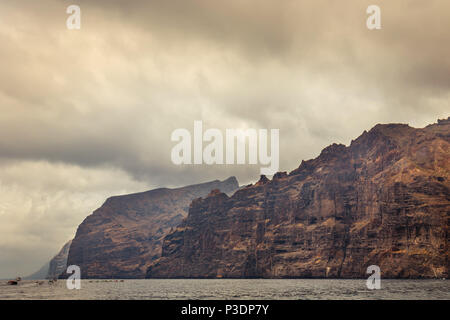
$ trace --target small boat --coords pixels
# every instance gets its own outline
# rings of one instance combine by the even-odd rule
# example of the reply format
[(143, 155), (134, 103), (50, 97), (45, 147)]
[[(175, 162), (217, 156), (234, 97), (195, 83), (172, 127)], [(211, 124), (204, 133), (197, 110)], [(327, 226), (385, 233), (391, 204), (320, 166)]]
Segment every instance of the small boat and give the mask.
[(18, 285), (18, 281), (14, 280), (10, 280), (6, 283), (9, 285)]

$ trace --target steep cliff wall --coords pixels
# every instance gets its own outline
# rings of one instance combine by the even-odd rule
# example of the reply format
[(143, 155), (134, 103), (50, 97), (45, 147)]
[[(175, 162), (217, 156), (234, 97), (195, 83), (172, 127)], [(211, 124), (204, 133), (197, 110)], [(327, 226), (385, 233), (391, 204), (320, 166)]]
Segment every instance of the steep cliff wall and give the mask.
[(171, 228), (176, 226), (186, 217), (188, 208), (192, 199), (206, 195), (213, 189), (217, 188), (229, 194), (238, 188), (238, 181), (233, 177), (224, 181), (216, 181), (174, 189), (162, 188), (140, 193), (109, 198), (104, 204), (91, 215), (87, 217), (79, 227), (70, 249), (68, 261), (68, 265), (77, 265), (81, 267), (82, 278), (143, 278), (150, 263), (160, 256), (162, 239)]
[(61, 249), (57, 255), (56, 255), (39, 270), (31, 275), (23, 278), (29, 280), (37, 280), (58, 278), (58, 277), (66, 272), (67, 266), (67, 262), (70, 246), (72, 241), (68, 241)]
[(71, 246), (72, 240), (65, 244), (59, 253), (50, 261), (47, 275), (46, 279), (51, 279), (58, 278), (60, 275), (64, 274), (67, 270), (67, 264), (69, 252)]
[(188, 217), (164, 239), (162, 255), (148, 270), (147, 278), (199, 277), (261, 277), (270, 278), (293, 277), (320, 277), (349, 278), (366, 277), (366, 267), (373, 264), (380, 266), (383, 278), (421, 278), (448, 277), (449, 261), (450, 171), (450, 118), (418, 130), (402, 124), (378, 125), (363, 134), (348, 146), (334, 144), (324, 149), (317, 159), (305, 161), (291, 173), (278, 173), (270, 180), (263, 176), (258, 183), (243, 188), (230, 197), (216, 190), (204, 199), (196, 199), (191, 204)]

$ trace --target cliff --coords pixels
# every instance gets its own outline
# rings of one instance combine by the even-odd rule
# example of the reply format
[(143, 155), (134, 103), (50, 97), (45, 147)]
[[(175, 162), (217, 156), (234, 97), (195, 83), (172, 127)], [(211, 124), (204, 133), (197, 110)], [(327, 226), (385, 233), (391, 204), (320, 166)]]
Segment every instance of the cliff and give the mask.
[(289, 173), (278, 173), (270, 180), (263, 176), (257, 183), (241, 189), (230, 197), (217, 190), (192, 202), (186, 219), (163, 239), (162, 255), (147, 271), (147, 278), (249, 278), (253, 277), (272, 278), (304, 277), (331, 278), (367, 278), (366, 270), (369, 265), (379, 265), (383, 278), (423, 278), (448, 277), (449, 261), (450, 165), (450, 118), (421, 129), (413, 128), (403, 124), (378, 125), (363, 134), (348, 146), (334, 144), (324, 149), (316, 159), (302, 162), (298, 168)]
[(26, 280), (42, 280), (47, 278), (48, 271), (49, 269), (49, 265), (50, 261), (48, 261), (37, 271), (30, 275), (24, 277), (23, 279)]
[(24, 279), (29, 280), (33, 280), (52, 279), (57, 278), (61, 275), (65, 273), (67, 268), (67, 262), (69, 250), (72, 241), (68, 241), (59, 252), (57, 255), (56, 255), (39, 270), (31, 275), (24, 278)]
[(72, 242), (72, 240), (66, 243), (58, 254), (50, 261), (47, 275), (46, 279), (52, 279), (57, 278), (61, 275), (66, 273), (68, 264), (67, 264), (69, 252)]
[(174, 189), (162, 188), (140, 193), (111, 197), (106, 202), (83, 221), (78, 228), (70, 249), (68, 260), (68, 265), (77, 265), (81, 268), (82, 278), (143, 278), (148, 267), (152, 261), (160, 257), (162, 240), (172, 227), (177, 226), (186, 216), (190, 202), (195, 198), (207, 195), (213, 189), (217, 188), (226, 193), (230, 193), (238, 188), (238, 182), (233, 176), (224, 181), (215, 180), (211, 182)]

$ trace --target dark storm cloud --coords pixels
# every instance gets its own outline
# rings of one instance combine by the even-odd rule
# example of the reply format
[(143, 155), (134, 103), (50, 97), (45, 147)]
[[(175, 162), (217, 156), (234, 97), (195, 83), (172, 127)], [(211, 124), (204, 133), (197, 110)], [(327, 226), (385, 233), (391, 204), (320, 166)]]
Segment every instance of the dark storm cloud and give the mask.
[[(382, 4), (383, 30), (370, 32), (365, 26), (367, 1), (318, 1), (311, 3), (296, 1), (193, 1), (170, 1), (80, 1), (83, 25), (78, 34), (64, 30), (66, 1), (49, 1), (48, 5), (29, 2), (5, 8), (16, 11), (19, 18), (8, 26), (11, 31), (0, 34), (4, 48), (2, 52), (2, 80), (3, 106), (7, 115), (3, 118), (0, 144), (3, 157), (58, 161), (90, 166), (110, 164), (123, 168), (138, 178), (157, 178), (157, 183), (165, 184), (173, 168), (167, 160), (170, 149), (169, 134), (175, 127), (191, 127), (192, 121), (202, 117), (202, 107), (211, 109), (210, 125), (220, 127), (223, 119), (238, 119), (253, 126), (282, 128), (288, 135), (283, 138), (282, 146), (288, 147), (302, 128), (324, 145), (333, 141), (352, 139), (346, 129), (339, 137), (343, 125), (347, 126), (347, 117), (333, 118), (334, 128), (323, 117), (331, 109), (340, 109), (336, 114), (361, 112), (362, 122), (351, 134), (358, 134), (378, 116), (380, 121), (389, 121), (388, 115), (394, 115), (394, 121), (410, 121), (419, 118), (419, 125), (440, 116), (448, 98), (449, 81), (448, 44), (448, 4), (434, 0), (425, 6), (416, 1)], [(313, 156), (318, 150), (308, 153), (298, 152), (289, 157), (286, 150), (283, 163), (288, 170), (305, 156)], [(155, 144), (160, 152), (147, 152)], [(368, 113), (364, 104), (373, 104)], [(430, 105), (429, 98), (441, 103)], [(188, 167), (186, 174), (197, 170)]]

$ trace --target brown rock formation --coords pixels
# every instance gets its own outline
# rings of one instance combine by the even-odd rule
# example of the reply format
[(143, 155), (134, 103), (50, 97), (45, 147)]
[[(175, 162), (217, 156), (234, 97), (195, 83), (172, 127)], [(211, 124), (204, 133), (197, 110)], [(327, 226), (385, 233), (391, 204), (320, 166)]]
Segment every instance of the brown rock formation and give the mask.
[(186, 217), (188, 208), (192, 199), (206, 195), (213, 189), (219, 189), (223, 192), (230, 193), (239, 188), (236, 178), (232, 177), (224, 181), (216, 181), (174, 189), (162, 188), (140, 193), (113, 197), (109, 198), (104, 204), (91, 215), (87, 217), (79, 227), (70, 249), (68, 261), (68, 265), (77, 265), (81, 267), (82, 278), (143, 278), (150, 263), (160, 256), (162, 239), (171, 228), (176, 226)]
[(72, 240), (69, 240), (63, 247), (57, 255), (51, 260), (49, 264), (49, 268), (46, 279), (52, 279), (57, 278), (61, 275), (65, 273), (67, 270), (67, 263), (69, 252), (71, 246)]
[(161, 257), (148, 270), (147, 277), (156, 278), (263, 277), (267, 278), (300, 277), (367, 278), (366, 270), (369, 265), (379, 265), (384, 278), (421, 278), (448, 277), (449, 260), (450, 166), (450, 118), (418, 130), (402, 124), (378, 125), (363, 134), (348, 146), (334, 144), (324, 149), (316, 159), (302, 162), (300, 166), (289, 174), (277, 173), (271, 181), (262, 176), (258, 183), (243, 188), (230, 197), (223, 193), (213, 193), (205, 199), (196, 199), (191, 204), (188, 217), (172, 232), (165, 237)]
[(72, 240), (69, 240), (57, 254), (39, 270), (36, 272), (24, 278), (26, 280), (35, 280), (52, 279), (57, 278), (66, 272), (68, 255)]

